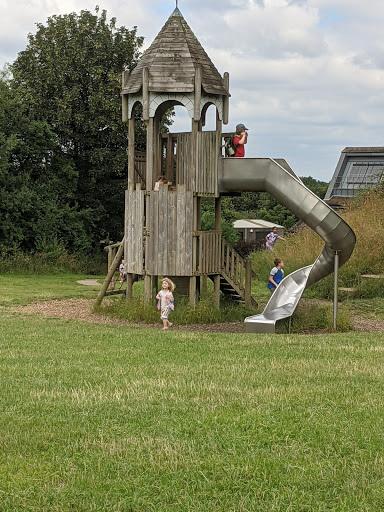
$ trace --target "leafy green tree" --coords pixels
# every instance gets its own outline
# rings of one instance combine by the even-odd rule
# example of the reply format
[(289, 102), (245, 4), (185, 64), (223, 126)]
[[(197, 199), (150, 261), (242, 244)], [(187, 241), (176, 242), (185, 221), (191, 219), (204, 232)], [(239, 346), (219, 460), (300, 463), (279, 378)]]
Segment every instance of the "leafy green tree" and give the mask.
[(324, 199), (329, 183), (323, 181), (317, 180), (310, 176), (308, 177), (302, 177), (301, 179), (304, 184), (305, 185), (320, 198)]
[[(53, 136), (55, 143), (54, 147), (50, 147), (50, 158), (44, 164), (57, 172), (56, 185), (66, 199), (61, 206), (53, 207), (58, 217), (71, 230), (87, 232), (88, 242), (78, 240), (77, 246), (97, 245), (101, 238), (120, 239), (122, 235), (124, 212), (124, 191), (126, 180), (126, 164), (127, 130), (121, 121), (120, 78), (123, 70), (129, 70), (136, 64), (143, 39), (136, 36), (136, 26), (131, 30), (124, 27), (116, 27), (116, 19), (107, 20), (107, 13), (96, 8), (95, 14), (85, 10), (79, 13), (49, 17), (46, 24), (37, 24), (37, 33), (29, 35), (27, 48), (21, 52), (12, 67), (14, 83), (29, 110), (29, 118), (38, 123), (45, 123)], [(41, 228), (44, 232), (53, 233), (56, 227), (46, 218)], [(42, 191), (41, 201), (48, 200)], [(37, 173), (43, 173), (42, 169), (37, 168)], [(67, 238), (62, 231), (59, 236)]]
[[(3, 251), (12, 248), (35, 249), (37, 240), (43, 236), (48, 241), (59, 237), (66, 246), (78, 250), (86, 248), (88, 243), (88, 234), (84, 226), (85, 212), (80, 212), (74, 207), (67, 206), (71, 199), (74, 180), (74, 172), (66, 156), (60, 152), (57, 138), (45, 121), (37, 121), (30, 118), (28, 106), (18, 89), (11, 89), (8, 77), (4, 74), (0, 78), (0, 243)], [(83, 217), (79, 223), (79, 214)]]

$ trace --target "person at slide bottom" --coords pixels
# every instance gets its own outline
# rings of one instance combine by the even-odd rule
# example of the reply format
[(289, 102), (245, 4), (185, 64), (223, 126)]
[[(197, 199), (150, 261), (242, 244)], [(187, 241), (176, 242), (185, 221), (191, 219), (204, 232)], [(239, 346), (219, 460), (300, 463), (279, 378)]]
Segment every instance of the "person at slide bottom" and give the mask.
[(160, 318), (163, 323), (163, 330), (166, 330), (173, 325), (168, 319), (169, 313), (174, 310), (174, 301), (173, 292), (175, 288), (175, 284), (170, 279), (165, 277), (162, 282), (162, 288), (156, 296), (158, 303), (157, 307), (161, 312)]
[(275, 266), (271, 269), (267, 286), (271, 293), (272, 295), (280, 283), (282, 280), (284, 276), (284, 272), (282, 268), (284, 264), (283, 260), (279, 258), (275, 258), (274, 263)]

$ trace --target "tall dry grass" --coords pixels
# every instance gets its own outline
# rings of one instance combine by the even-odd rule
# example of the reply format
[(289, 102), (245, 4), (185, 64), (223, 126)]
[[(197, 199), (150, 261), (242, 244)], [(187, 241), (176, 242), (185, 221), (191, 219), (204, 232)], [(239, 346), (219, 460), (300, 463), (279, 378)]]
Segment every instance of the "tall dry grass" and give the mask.
[[(378, 189), (366, 191), (351, 201), (346, 209), (340, 213), (356, 234), (356, 245), (350, 260), (339, 270), (339, 286), (357, 287), (374, 287), (371, 284), (361, 285), (361, 274), (384, 274), (384, 246), (382, 242), (384, 238), (384, 187), (379, 187)], [(277, 241), (273, 254), (266, 251), (257, 252), (252, 255), (253, 268), (259, 280), (267, 280), (269, 271), (273, 266), (273, 260), (277, 257), (284, 259), (286, 274), (314, 262), (322, 249), (323, 243), (322, 239), (309, 228), (305, 227), (299, 232), (286, 236), (286, 241)], [(333, 286), (332, 281), (334, 277), (330, 276), (314, 286), (314, 290), (323, 297), (331, 296)], [(374, 288), (380, 289), (379, 285)]]

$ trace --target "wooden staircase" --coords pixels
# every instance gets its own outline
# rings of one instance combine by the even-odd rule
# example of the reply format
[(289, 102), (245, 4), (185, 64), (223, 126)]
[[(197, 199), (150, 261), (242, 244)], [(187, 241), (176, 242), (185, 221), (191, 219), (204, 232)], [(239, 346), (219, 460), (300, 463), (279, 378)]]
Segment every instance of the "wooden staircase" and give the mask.
[[(257, 303), (251, 295), (251, 273), (252, 273), (250, 261), (242, 258), (232, 246), (221, 237), (221, 257), (220, 280), (220, 290), (224, 295), (235, 303), (247, 304), (247, 306), (253, 307), (257, 307)], [(214, 276), (210, 275), (209, 277), (213, 280)]]

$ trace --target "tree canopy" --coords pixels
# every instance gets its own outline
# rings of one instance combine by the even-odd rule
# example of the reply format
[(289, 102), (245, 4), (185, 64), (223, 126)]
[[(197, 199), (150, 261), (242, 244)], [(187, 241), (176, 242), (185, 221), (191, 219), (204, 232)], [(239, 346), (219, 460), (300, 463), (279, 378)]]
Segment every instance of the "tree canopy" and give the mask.
[[(42, 232), (48, 237), (55, 236), (64, 241), (69, 250), (86, 249), (98, 243), (101, 238), (121, 238), (123, 229), (124, 191), (126, 180), (126, 163), (127, 131), (121, 120), (120, 92), (121, 88), (120, 78), (123, 70), (129, 70), (136, 64), (143, 41), (136, 33), (136, 28), (116, 27), (116, 19), (107, 20), (107, 12), (97, 10), (94, 14), (88, 11), (50, 17), (45, 25), (37, 24), (37, 34), (29, 34), (27, 48), (19, 54), (11, 69), (13, 76), (9, 85), (2, 81), (3, 100), (13, 102), (5, 96), (12, 94), (25, 121), (24, 131), (35, 131), (35, 142), (31, 147), (31, 132), (28, 143), (19, 122), (14, 121), (8, 146), (16, 143), (20, 153), (20, 143), (25, 140), (24, 151), (32, 153), (39, 148), (31, 157), (18, 162), (15, 155), (16, 147), (9, 148), (8, 164), (13, 166), (13, 174), (17, 167), (21, 174), (34, 179), (33, 189), (36, 205), (50, 203), (49, 211), (41, 212), (45, 226)], [(19, 241), (21, 247), (28, 248), (27, 237), (24, 232), (24, 239)], [(46, 184), (38, 191), (34, 186), (40, 182)]]

